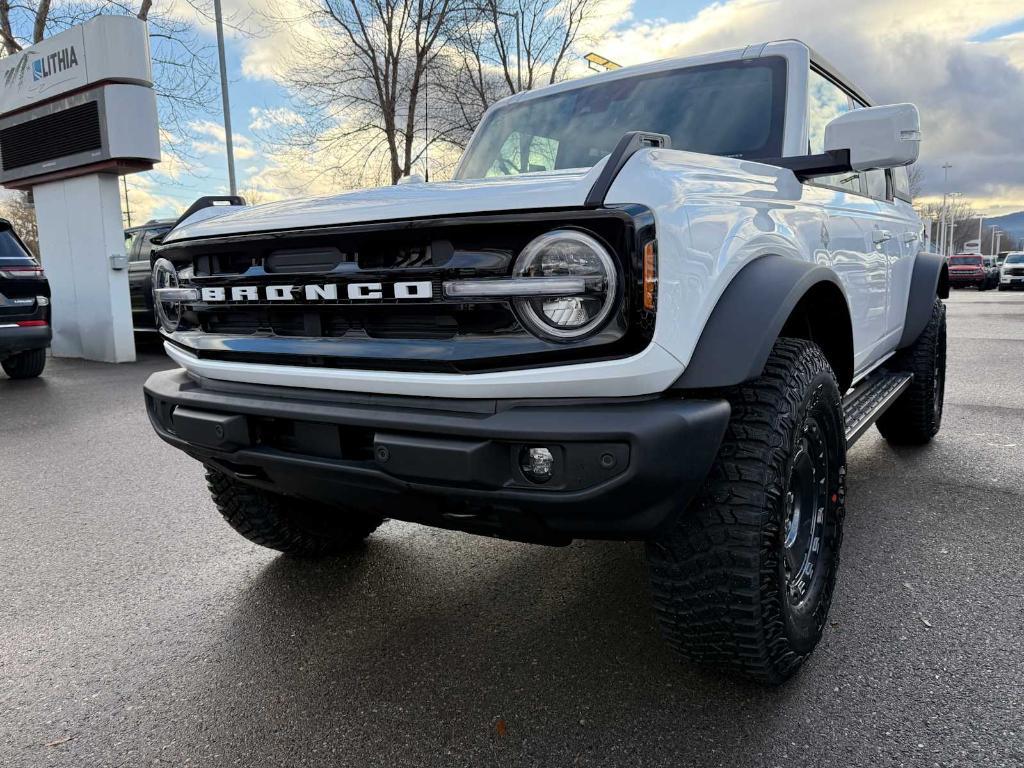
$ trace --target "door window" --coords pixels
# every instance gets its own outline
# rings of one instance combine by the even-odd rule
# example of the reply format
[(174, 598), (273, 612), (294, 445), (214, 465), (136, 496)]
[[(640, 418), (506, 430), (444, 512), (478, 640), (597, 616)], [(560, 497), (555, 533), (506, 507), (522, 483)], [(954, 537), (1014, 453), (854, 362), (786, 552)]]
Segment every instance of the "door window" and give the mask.
[(169, 229), (158, 229), (146, 230), (143, 235), (138, 254), (136, 259), (148, 262), (150, 259), (150, 254), (154, 246), (151, 240), (156, 236), (165, 234)]
[[(809, 76), (808, 110), (808, 122), (809, 154), (819, 154), (824, 152), (824, 139), (825, 127), (830, 121), (854, 108), (853, 102), (848, 94), (837, 85), (812, 69)], [(855, 193), (861, 193), (859, 173), (854, 171), (815, 178), (812, 183)]]
[(125, 239), (125, 250), (126, 254), (130, 260), (137, 260), (135, 253), (141, 233), (140, 231), (136, 230), (134, 231), (125, 231), (124, 235)]
[(894, 197), (908, 202), (912, 202), (912, 198), (909, 179), (909, 171), (907, 167), (896, 167), (891, 170), (894, 190)]
[(883, 201), (887, 199), (887, 187), (886, 174), (884, 170), (877, 169), (873, 169), (862, 173), (866, 181), (867, 194), (871, 197)]

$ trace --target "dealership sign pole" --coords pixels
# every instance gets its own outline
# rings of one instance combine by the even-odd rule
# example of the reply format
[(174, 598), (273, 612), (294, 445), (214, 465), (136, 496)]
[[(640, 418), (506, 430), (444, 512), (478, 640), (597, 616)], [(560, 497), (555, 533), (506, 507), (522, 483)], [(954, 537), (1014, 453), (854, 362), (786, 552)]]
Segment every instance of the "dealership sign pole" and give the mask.
[(0, 60), (0, 183), (9, 188), (32, 190), (36, 210), (40, 250), (52, 290), (53, 355), (111, 362), (132, 361), (135, 355), (118, 181), (119, 175), (151, 169), (160, 159), (158, 124), (146, 23), (133, 17), (100, 16)]

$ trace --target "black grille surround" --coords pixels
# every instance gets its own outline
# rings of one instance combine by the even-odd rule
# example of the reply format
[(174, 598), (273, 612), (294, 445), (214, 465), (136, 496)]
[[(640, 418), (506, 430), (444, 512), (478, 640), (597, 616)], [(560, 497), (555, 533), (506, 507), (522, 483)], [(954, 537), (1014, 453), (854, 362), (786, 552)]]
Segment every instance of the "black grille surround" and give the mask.
[[(170, 243), (154, 251), (153, 258), (168, 258), (177, 266), (193, 265), (195, 287), (231, 287), (262, 286), (339, 283), (339, 301), (314, 303), (292, 302), (197, 302), (184, 315), (191, 325), (165, 336), (173, 343), (202, 358), (311, 367), (464, 373), (507, 370), (626, 357), (643, 350), (653, 338), (655, 313), (642, 307), (642, 256), (644, 244), (655, 239), (653, 216), (644, 206), (613, 207), (391, 221), (368, 224), (229, 236)], [(509, 299), (459, 301), (445, 298), (440, 284), (448, 279), (510, 276), (517, 253), (539, 234), (561, 228), (581, 229), (601, 240), (615, 257), (620, 276), (620, 294), (610, 321), (590, 336), (573, 342), (550, 341), (533, 336), (520, 322)], [(390, 298), (352, 303), (343, 297), (347, 282), (430, 281), (431, 298), (398, 301)]]

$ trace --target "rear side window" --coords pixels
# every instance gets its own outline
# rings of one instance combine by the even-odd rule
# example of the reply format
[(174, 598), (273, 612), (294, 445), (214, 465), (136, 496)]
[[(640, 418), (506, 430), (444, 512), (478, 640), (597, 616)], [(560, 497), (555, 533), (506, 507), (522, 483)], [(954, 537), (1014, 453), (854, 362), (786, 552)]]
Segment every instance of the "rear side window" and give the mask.
[(10, 229), (0, 230), (0, 269), (4, 266), (37, 265), (37, 263), (30, 253), (25, 250), (18, 241)]

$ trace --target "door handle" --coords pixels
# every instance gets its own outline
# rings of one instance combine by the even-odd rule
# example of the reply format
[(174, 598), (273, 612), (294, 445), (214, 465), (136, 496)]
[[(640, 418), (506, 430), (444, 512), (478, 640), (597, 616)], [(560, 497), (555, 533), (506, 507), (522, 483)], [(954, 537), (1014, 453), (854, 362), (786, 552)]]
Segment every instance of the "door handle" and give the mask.
[(881, 244), (892, 239), (892, 234), (889, 230), (879, 229), (873, 230), (873, 242), (876, 244)]
[(904, 235), (904, 241), (907, 245), (913, 243), (919, 240), (919, 235), (915, 232), (911, 232)]

